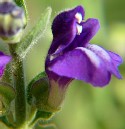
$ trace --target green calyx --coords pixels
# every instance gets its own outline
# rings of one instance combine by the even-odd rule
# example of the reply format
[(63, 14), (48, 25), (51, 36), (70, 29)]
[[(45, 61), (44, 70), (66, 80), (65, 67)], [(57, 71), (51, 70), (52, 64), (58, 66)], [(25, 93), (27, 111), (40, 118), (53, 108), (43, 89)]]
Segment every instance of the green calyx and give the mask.
[[(60, 110), (60, 104), (58, 105), (59, 104), (53, 105), (51, 105), (50, 99), (52, 90), (51, 87), (50, 83), (46, 74), (44, 73), (40, 73), (42, 74), (37, 75), (31, 82), (28, 87), (28, 103), (31, 105), (35, 105), (38, 111), (47, 112), (54, 113)], [(58, 98), (54, 98), (56, 99), (52, 101), (57, 101), (58, 104)]]

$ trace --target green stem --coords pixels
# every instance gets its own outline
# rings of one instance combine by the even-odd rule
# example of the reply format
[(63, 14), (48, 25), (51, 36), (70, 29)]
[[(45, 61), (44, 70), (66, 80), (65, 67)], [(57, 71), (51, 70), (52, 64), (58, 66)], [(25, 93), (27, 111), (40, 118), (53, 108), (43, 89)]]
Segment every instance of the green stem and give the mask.
[(16, 49), (15, 51), (16, 47), (16, 44), (12, 44), (10, 45), (9, 46), (10, 52), (12, 57), (13, 57), (12, 65), (13, 77), (13, 81), (16, 92), (15, 105), (15, 112), (16, 126), (19, 127), (23, 126), (23, 125), (26, 121), (26, 103), (25, 88), (25, 81), (24, 72), (23, 65), (23, 61), (24, 60), (20, 59), (19, 55), (18, 55), (15, 53)]

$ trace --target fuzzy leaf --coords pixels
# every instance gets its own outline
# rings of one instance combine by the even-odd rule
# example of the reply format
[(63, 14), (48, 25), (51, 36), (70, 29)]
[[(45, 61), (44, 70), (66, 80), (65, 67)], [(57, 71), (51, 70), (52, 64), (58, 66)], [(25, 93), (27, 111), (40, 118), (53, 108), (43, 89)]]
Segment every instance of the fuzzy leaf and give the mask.
[(56, 125), (52, 123), (44, 124), (40, 124), (39, 122), (38, 127), (41, 129), (57, 129)]
[(28, 86), (27, 93), (27, 100), (30, 105), (32, 102), (32, 95), (31, 91), (33, 84), (41, 78), (43, 78), (47, 76), (45, 72), (41, 72), (41, 73), (37, 75), (37, 76), (32, 79)]
[(38, 40), (42, 37), (46, 30), (50, 20), (51, 13), (52, 11), (50, 7), (48, 7), (42, 15), (38, 22), (36, 24), (29, 32), (22, 40), (20, 44), (18, 44), (17, 48), (16, 52), (17, 50), (18, 56), (19, 54), (21, 58), (24, 58), (26, 55), (34, 45), (35, 44), (36, 44)]
[(15, 91), (12, 87), (5, 83), (1, 82), (0, 83), (0, 116), (4, 115), (8, 110), (11, 102), (15, 97)]
[(0, 95), (2, 95), (8, 99), (8, 101), (12, 101), (15, 97), (15, 90), (10, 86), (9, 85), (2, 82), (0, 82)]
[(39, 118), (47, 119), (51, 117), (52, 115), (53, 114), (49, 112), (39, 111), (36, 113), (36, 117)]
[[(34, 119), (31, 124), (36, 125), (36, 124), (41, 128), (45, 128), (52, 127), (50, 128), (54, 127), (55, 127), (55, 125), (51, 123), (48, 123), (48, 120), (50, 120), (54, 114), (50, 112), (39, 111), (38, 110)], [(38, 125), (38, 121), (40, 121), (39, 123)], [(55, 129), (56, 128), (54, 128), (54, 129)]]

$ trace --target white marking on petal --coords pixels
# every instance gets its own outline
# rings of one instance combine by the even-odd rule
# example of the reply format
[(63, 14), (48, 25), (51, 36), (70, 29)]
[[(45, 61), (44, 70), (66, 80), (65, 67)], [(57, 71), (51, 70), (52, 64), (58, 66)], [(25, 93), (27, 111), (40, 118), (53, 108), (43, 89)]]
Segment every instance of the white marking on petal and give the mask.
[(100, 67), (100, 63), (101, 63), (99, 58), (95, 53), (88, 49), (81, 47), (77, 47), (76, 49), (82, 50), (87, 56), (90, 60), (95, 66), (96, 67)]
[(75, 18), (76, 18), (78, 23), (81, 23), (82, 21), (82, 14), (80, 13), (76, 13)]
[(52, 61), (55, 57), (52, 55), (50, 57), (50, 61)]
[(76, 26), (77, 28), (77, 33), (79, 36), (82, 32), (82, 26), (77, 24)]
[(97, 45), (94, 44), (90, 45), (90, 43), (87, 47), (88, 49), (92, 51), (97, 55), (102, 58), (108, 61), (111, 61), (111, 57), (109, 55), (104, 49)]
[(46, 68), (50, 71), (52, 71), (52, 69), (50, 67)]
[(64, 46), (62, 45), (58, 46), (58, 47), (54, 53), (56, 53)]

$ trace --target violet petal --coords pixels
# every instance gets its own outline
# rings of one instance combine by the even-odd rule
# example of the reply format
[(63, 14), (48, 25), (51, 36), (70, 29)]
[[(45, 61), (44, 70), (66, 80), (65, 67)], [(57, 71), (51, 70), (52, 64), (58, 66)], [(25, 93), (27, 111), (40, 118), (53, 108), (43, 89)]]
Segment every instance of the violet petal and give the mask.
[(74, 40), (70, 45), (65, 51), (68, 51), (73, 49), (77, 47), (85, 47), (93, 37), (98, 31), (100, 27), (99, 21), (97, 19), (91, 18), (89, 19), (85, 22), (80, 23), (82, 24), (82, 33), (81, 34), (76, 36)]
[(78, 37), (77, 41), (78, 39), (80, 43), (82, 43), (81, 47), (82, 46), (85, 46), (87, 42), (88, 44), (89, 42), (94, 36), (98, 31), (100, 27), (100, 23), (99, 23), (98, 19), (90, 18), (91, 19), (86, 20), (88, 21), (82, 22), (82, 27), (83, 29), (81, 34), (79, 34), (81, 35), (76, 37)]
[(122, 63), (122, 61), (121, 57), (115, 54), (116, 53), (109, 52), (103, 48), (97, 45), (94, 44), (90, 45), (92, 44), (88, 44), (87, 48), (94, 52), (99, 58), (100, 56), (100, 59), (104, 62), (106, 67), (107, 67), (107, 70), (113, 74), (118, 78), (121, 79), (122, 77), (118, 70), (117, 66)]
[(120, 65), (123, 61), (121, 57), (117, 54), (113, 52), (109, 51), (108, 52), (111, 57), (113, 62), (116, 67)]
[(50, 49), (48, 53), (51, 54), (60, 49), (63, 49), (71, 43), (74, 39), (76, 35), (77, 31), (76, 24), (77, 26), (77, 19), (75, 17), (76, 14), (79, 13), (81, 14), (83, 20), (84, 16), (84, 10), (82, 6), (77, 6), (77, 7), (71, 10), (65, 11), (56, 16), (54, 20), (52, 25), (53, 41), (51, 45)]
[(72, 80), (71, 78), (65, 77), (60, 76), (52, 71), (46, 70), (46, 72), (50, 81), (53, 80), (57, 83), (58, 83), (59, 86), (63, 88), (67, 86)]
[[(100, 24), (98, 20), (98, 19), (91, 18), (89, 19), (85, 22), (82, 23), (83, 30), (80, 36), (81, 38), (82, 36), (82, 45), (84, 45), (90, 41), (93, 37), (94, 35), (95, 37), (95, 35), (98, 31), (100, 28)], [(84, 40), (83, 38), (84, 36)]]
[(0, 52), (0, 77), (3, 75), (4, 71), (4, 70), (6, 66), (11, 60), (11, 56), (6, 55), (2, 52)]
[(89, 50), (85, 48), (80, 47), (63, 55), (58, 57), (55, 60), (57, 61), (53, 61), (53, 62), (49, 67), (48, 69), (53, 72), (54, 72), (60, 76), (64, 76), (67, 77), (84, 81), (90, 83), (95, 86), (104, 86), (109, 83), (111, 76), (110, 72), (108, 72), (105, 66), (98, 56), (90, 50)]

